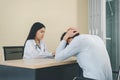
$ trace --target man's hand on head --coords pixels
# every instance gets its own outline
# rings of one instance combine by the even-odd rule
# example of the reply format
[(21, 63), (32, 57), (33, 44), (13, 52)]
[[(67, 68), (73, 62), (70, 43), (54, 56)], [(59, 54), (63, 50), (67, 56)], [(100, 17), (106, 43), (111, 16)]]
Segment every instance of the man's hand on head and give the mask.
[(73, 30), (79, 32), (79, 29), (76, 27), (71, 27), (69, 28), (68, 28), (66, 32), (70, 31), (68, 30)]
[(65, 35), (63, 39), (66, 41), (70, 38), (71, 38), (78, 33), (79, 33), (79, 32), (73, 29), (69, 29)]

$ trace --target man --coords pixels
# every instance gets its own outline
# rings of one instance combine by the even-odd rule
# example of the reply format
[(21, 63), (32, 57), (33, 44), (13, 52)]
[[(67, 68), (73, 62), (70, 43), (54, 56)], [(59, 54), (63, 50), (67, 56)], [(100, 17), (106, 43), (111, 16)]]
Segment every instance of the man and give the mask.
[[(108, 53), (104, 44), (104, 43), (98, 36), (92, 35), (83, 34), (75, 36), (77, 33), (78, 35), (78, 30), (75, 28), (69, 28), (65, 34), (64, 33), (63, 39), (60, 43), (56, 51), (55, 59), (58, 61), (62, 61), (72, 56), (76, 56), (77, 57), (77, 61), (80, 67), (82, 68), (83, 72), (83, 76), (81, 76), (80, 80), (112, 80), (112, 73), (111, 66), (109, 58)], [(68, 44), (67, 46), (65, 45)], [(72, 40), (69, 40), (70, 39)]]

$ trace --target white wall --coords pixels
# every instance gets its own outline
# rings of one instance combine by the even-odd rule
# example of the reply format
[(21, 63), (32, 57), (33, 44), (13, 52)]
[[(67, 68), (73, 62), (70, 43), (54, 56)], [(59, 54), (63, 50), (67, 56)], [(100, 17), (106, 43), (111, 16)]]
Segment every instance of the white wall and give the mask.
[(25, 41), (29, 31), (33, 23), (39, 21), (43, 23), (46, 27), (46, 32), (44, 40), (46, 43), (48, 47), (49, 51), (54, 51), (56, 48), (59, 42), (59, 39), (62, 33), (70, 26), (78, 26), (80, 29), (81, 33), (87, 33), (87, 13), (87, 0), (0, 0), (0, 53), (4, 53), (2, 51), (2, 46), (15, 46), (23, 45)]

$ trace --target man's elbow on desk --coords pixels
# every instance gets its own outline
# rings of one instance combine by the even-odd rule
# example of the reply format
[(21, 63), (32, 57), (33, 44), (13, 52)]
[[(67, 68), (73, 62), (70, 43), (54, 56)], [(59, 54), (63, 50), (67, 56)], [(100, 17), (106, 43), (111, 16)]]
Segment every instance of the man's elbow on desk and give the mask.
[(59, 55), (55, 55), (55, 60), (59, 62), (63, 61), (65, 59), (62, 59)]

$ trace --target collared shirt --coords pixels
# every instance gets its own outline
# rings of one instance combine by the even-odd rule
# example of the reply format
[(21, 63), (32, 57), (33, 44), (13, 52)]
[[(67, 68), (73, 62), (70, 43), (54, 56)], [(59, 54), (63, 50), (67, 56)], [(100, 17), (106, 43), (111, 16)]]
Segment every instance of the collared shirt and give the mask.
[(50, 53), (47, 51), (45, 43), (42, 41), (41, 40), (39, 45), (36, 45), (36, 44), (35, 40), (27, 40), (25, 46), (24, 50), (24, 54), (23, 59), (29, 59), (42, 58), (46, 58), (50, 57), (48, 58), (52, 57), (52, 53)]
[(82, 69), (83, 71), (83, 75), (84, 77), (93, 79), (98, 80), (112, 80), (112, 73), (111, 66), (109, 58), (108, 53), (104, 44), (104, 43), (101, 38), (97, 37), (99, 36), (92, 35), (82, 34), (84, 35), (80, 35), (74, 38), (71, 42), (67, 47), (65, 47), (66, 45), (66, 41), (64, 40), (62, 40), (58, 47), (56, 51), (55, 59), (59, 61), (65, 60), (66, 59), (72, 56), (76, 56), (77, 57), (77, 61), (79, 65)]

